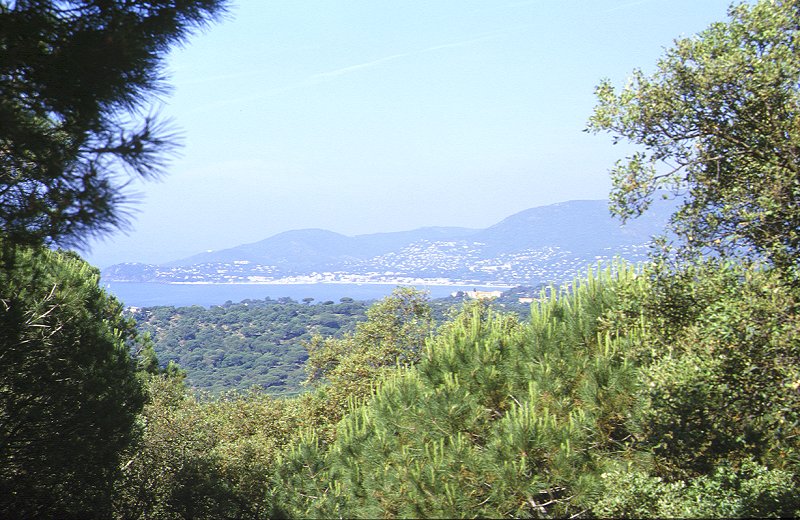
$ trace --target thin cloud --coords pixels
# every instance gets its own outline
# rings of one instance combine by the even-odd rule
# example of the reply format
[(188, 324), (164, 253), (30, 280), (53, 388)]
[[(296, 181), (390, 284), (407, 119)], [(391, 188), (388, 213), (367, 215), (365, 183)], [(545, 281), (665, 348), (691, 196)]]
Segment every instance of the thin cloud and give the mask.
[(498, 38), (509, 31), (503, 31), (501, 32), (493, 33), (483, 36), (467, 40), (457, 42), (442, 44), (430, 47), (419, 52), (421, 53), (430, 52), (432, 51), (449, 48), (454, 48), (466, 46), (479, 42)]
[(362, 70), (372, 68), (393, 61), (403, 58), (420, 55), (439, 50), (467, 46), (482, 41), (498, 38), (508, 31), (503, 31), (465, 40), (435, 45), (419, 50), (395, 54), (358, 64), (352, 65), (313, 75), (310, 79), (327, 79), (341, 76)]
[(629, 2), (612, 8), (606, 9), (605, 12), (611, 12), (616, 11), (643, 4), (651, 2), (653, 0), (639, 0), (637, 1)]
[[(196, 85), (208, 83), (235, 80), (260, 76), (265, 74), (264, 68), (259, 67), (252, 67), (245, 71), (222, 74), (200, 76), (181, 82), (181, 85)], [(270, 51), (261, 53), (262, 57), (266, 56), (268, 58), (272, 56), (277, 56), (290, 53), (297, 53), (307, 51), (317, 51), (320, 47), (316, 45), (305, 45), (296, 47)], [(173, 68), (169, 71), (170, 75), (183, 72), (191, 69), (184, 67)]]
[(504, 8), (512, 8), (524, 6), (528, 5), (533, 4), (541, 3), (541, 0), (528, 0), (524, 1), (521, 1), (505, 5)]
[(258, 101), (277, 95), (312, 86), (320, 82), (314, 82), (307, 79), (306, 80), (279, 87), (269, 89), (265, 91), (261, 91), (257, 94), (229, 99), (221, 100), (220, 101), (199, 106), (187, 112), (187, 114), (194, 114), (206, 112), (215, 109), (227, 106)]
[(225, 74), (210, 76), (205, 76), (190, 80), (181, 82), (181, 86), (198, 85), (218, 81), (225, 81), (251, 77), (261, 74), (263, 74), (263, 72), (259, 70), (251, 70), (251, 71), (229, 74)]
[[(462, 47), (483, 41), (495, 39), (507, 34), (511, 29), (498, 31), (469, 39), (439, 44), (413, 51), (394, 54), (365, 62), (347, 66), (324, 72), (314, 74), (301, 81), (263, 91), (253, 95), (220, 101), (195, 108), (191, 113), (205, 112), (212, 109), (232, 105), (257, 101), (288, 92), (321, 84), (349, 74), (377, 67), (389, 62), (401, 59), (420, 55), (445, 49)], [(232, 74), (231, 79), (236, 78), (240, 75)]]
[(470, 11), (473, 13), (480, 13), (490, 11), (504, 10), (509, 9), (513, 9), (518, 7), (522, 7), (534, 4), (538, 4), (542, 2), (542, 0), (524, 0), (500, 5), (492, 5), (488, 7), (477, 8)]
[(329, 71), (315, 74), (309, 78), (312, 79), (323, 79), (338, 77), (365, 69), (372, 68), (379, 65), (402, 58), (412, 56), (420, 52), (407, 52), (388, 56), (374, 60)]

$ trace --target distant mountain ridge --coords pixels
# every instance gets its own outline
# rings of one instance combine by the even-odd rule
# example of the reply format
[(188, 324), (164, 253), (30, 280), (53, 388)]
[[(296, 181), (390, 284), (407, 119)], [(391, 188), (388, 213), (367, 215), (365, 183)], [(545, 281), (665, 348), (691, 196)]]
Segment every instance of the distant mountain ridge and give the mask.
[(310, 262), (317, 264), (321, 262), (363, 259), (386, 253), (420, 240), (447, 240), (456, 237), (466, 237), (480, 230), (452, 227), (426, 227), (410, 231), (349, 236), (322, 229), (305, 229), (282, 232), (261, 241), (242, 245), (223, 250), (206, 252), (164, 264), (168, 266), (184, 266), (212, 262), (231, 262), (244, 259), (254, 262), (288, 264), (298, 267)]
[(605, 200), (577, 200), (523, 210), (484, 230), (455, 227), (427, 227), (409, 231), (349, 236), (321, 229), (306, 229), (283, 232), (260, 241), (223, 250), (202, 253), (161, 265), (129, 263), (113, 265), (103, 271), (104, 280), (177, 283), (272, 283), (310, 282), (410, 283), (417, 279), (429, 283), (489, 283), (519, 285), (558, 281), (571, 277), (588, 264), (618, 256), (633, 261), (644, 260), (651, 236), (662, 233), (672, 208), (664, 205), (658, 206), (644, 217), (622, 225), (610, 215)]

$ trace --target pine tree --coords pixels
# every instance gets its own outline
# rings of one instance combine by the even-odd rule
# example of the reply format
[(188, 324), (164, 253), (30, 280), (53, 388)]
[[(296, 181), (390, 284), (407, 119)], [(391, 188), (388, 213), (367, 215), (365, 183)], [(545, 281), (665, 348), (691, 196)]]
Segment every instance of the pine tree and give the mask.
[(157, 0), (137, 2), (118, 0), (4, 0), (0, 2), (0, 225), (5, 245), (55, 243), (67, 245), (84, 242), (89, 235), (118, 227), (124, 223), (124, 170), (149, 178), (159, 173), (164, 155), (174, 145), (174, 136), (152, 117), (141, 115), (151, 98), (164, 91), (162, 61), (170, 47), (185, 42), (190, 33), (222, 15), (224, 0), (195, 0), (185, 1)]
[(0, 270), (0, 515), (7, 517), (58, 517), (105, 516), (110, 513), (111, 488), (117, 476), (121, 452), (137, 437), (136, 418), (145, 401), (145, 393), (136, 372), (136, 362), (130, 358), (130, 350), (136, 346), (136, 334), (132, 323), (122, 317), (122, 305), (99, 288), (99, 272), (72, 254), (38, 249), (17, 250), (15, 265)]
[(520, 324), (515, 316), (498, 314), (478, 305), (469, 307), (425, 346), (420, 362), (387, 378), (368, 403), (351, 411), (339, 425), (335, 441), (324, 452), (325, 463), (316, 476), (317, 487), (325, 490), (297, 513), (323, 517), (335, 511), (346, 516), (451, 517), (465, 514), (488, 517), (569, 515), (585, 513), (603, 485), (600, 475), (606, 466), (626, 457), (631, 444), (627, 421), (637, 387), (637, 369), (627, 360), (623, 347), (624, 334), (601, 333), (602, 317), (621, 304), (615, 296), (616, 286), (638, 284), (631, 268), (619, 266), (615, 275), (609, 271), (591, 276), (560, 292), (554, 290), (533, 307), (531, 323)]

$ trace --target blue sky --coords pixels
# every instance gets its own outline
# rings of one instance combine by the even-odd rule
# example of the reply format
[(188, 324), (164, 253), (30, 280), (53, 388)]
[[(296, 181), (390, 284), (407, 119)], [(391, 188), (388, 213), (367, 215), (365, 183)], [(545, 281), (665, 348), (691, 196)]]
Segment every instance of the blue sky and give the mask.
[(165, 262), (205, 250), (220, 249), (259, 240), (290, 229), (322, 228), (350, 235), (433, 226), (486, 227), (520, 210), (567, 200), (605, 198), (610, 187), (607, 169), (628, 151), (605, 136), (593, 136), (582, 131), (594, 105), (593, 89), (604, 76), (621, 86), (635, 67), (649, 72), (675, 37), (691, 35), (726, 17), (727, 0), (237, 0), (227, 20), (199, 34), (169, 56), (167, 69), (172, 92), (163, 98), (160, 110), (183, 134), (183, 148), (162, 181), (154, 183), (133, 182), (129, 191), (139, 193), (131, 230), (94, 242), (86, 258), (100, 267), (123, 261)]

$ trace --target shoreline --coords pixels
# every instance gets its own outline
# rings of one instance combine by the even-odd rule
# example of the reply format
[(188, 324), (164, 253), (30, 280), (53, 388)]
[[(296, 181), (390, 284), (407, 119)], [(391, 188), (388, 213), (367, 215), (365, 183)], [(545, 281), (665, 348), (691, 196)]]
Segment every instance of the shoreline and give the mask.
[(108, 280), (103, 282), (106, 286), (115, 283), (126, 283), (168, 285), (179, 285), (183, 286), (190, 285), (215, 286), (244, 286), (249, 285), (253, 286), (288, 285), (378, 285), (413, 286), (460, 287), (492, 287), (504, 289), (509, 289), (519, 286), (510, 284), (489, 282), (472, 283), (459, 281), (429, 281), (421, 280), (403, 281), (321, 281), (297, 280), (283, 280), (244, 282), (190, 282), (158, 281)]

